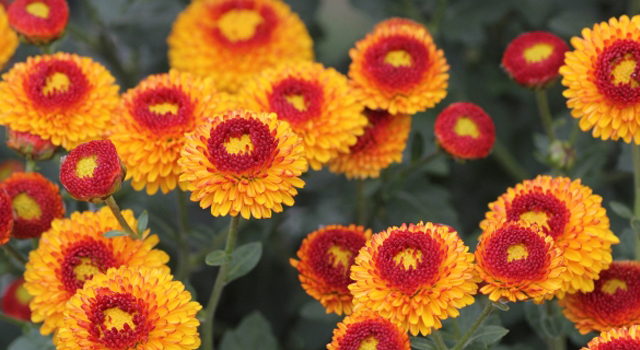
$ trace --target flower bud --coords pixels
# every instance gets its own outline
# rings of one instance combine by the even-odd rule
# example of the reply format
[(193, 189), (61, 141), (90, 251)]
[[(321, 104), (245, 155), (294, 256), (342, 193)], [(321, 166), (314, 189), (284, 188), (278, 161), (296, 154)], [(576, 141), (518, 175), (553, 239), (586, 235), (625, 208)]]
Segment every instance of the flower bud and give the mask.
[(40, 136), (26, 132), (20, 132), (7, 128), (7, 146), (15, 151), (23, 157), (30, 158), (35, 161), (43, 161), (51, 159), (59, 148), (60, 147), (55, 145), (49, 140), (43, 140)]
[(29, 305), (29, 303), (33, 297), (28, 293), (24, 287), (25, 279), (21, 277), (14, 280), (9, 286), (6, 292), (2, 298), (2, 311), (6, 314), (15, 318), (27, 321), (31, 321), (31, 311)]
[(16, 31), (25, 42), (35, 45), (45, 45), (60, 38), (64, 32), (69, 16), (69, 8), (66, 0), (16, 0), (8, 7), (8, 17), (10, 26)]
[(575, 151), (569, 142), (565, 141), (556, 140), (550, 144), (549, 149), (549, 162), (554, 166), (561, 169), (567, 170), (572, 169), (576, 162), (576, 153)]

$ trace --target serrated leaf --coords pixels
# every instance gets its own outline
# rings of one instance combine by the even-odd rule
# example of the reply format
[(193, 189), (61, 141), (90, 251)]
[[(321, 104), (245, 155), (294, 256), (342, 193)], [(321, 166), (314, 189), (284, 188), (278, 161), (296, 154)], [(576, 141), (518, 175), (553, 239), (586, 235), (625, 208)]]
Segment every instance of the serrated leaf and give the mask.
[(498, 341), (506, 335), (510, 331), (504, 327), (492, 325), (488, 325), (480, 328), (474, 335), (469, 338), (468, 344), (476, 343), (482, 347), (485, 347)]
[(55, 349), (51, 337), (45, 337), (41, 335), (37, 329), (32, 328), (28, 333), (19, 337), (12, 342), (6, 350), (51, 350)]
[(253, 242), (242, 246), (235, 250), (232, 256), (232, 260), (230, 264), (226, 284), (249, 273), (258, 263), (262, 254), (262, 246), (261, 242)]
[(103, 234), (103, 237), (110, 238), (120, 237), (124, 236), (128, 236), (128, 234), (122, 231), (118, 230), (110, 230), (112, 231), (108, 231)]
[(227, 264), (232, 261), (232, 255), (227, 254), (222, 250), (215, 250), (207, 255), (205, 259), (205, 263), (210, 266), (219, 266)]
[(269, 322), (258, 312), (254, 312), (244, 318), (236, 329), (225, 333), (220, 346), (220, 350), (274, 350), (278, 349), (277, 341), (271, 330)]
[(139, 216), (137, 226), (137, 233), (141, 236), (146, 229), (147, 229), (149, 217), (147, 210), (143, 211), (141, 215)]
[(616, 201), (610, 201), (609, 205), (614, 213), (619, 216), (626, 219), (631, 219), (634, 215), (633, 211), (627, 206), (624, 204), (620, 202)]
[(433, 342), (429, 339), (420, 337), (411, 337), (410, 340), (411, 345), (412, 349), (421, 350), (433, 350), (437, 349), (437, 348)]

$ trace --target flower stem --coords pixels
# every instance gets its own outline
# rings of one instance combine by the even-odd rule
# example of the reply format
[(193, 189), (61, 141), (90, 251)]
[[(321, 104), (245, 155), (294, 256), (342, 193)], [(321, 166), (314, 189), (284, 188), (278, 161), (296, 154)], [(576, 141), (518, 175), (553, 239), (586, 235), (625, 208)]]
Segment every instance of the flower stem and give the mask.
[[(202, 349), (207, 350), (214, 350), (213, 340), (214, 318), (216, 309), (223, 289), (226, 283), (230, 262), (220, 266), (220, 268), (205, 311), (205, 317), (203, 335), (203, 345)], [(227, 239), (225, 251), (225, 254), (232, 255), (236, 242), (240, 217), (236, 216), (237, 217), (232, 217)]]
[(0, 312), (0, 321), (3, 321), (17, 326), (23, 328), (32, 326), (31, 325), (31, 323), (26, 321), (21, 320), (10, 316), (2, 312)]
[(442, 337), (439, 331), (434, 329), (432, 333), (432, 337), (436, 345), (436, 349), (439, 350), (449, 350), (444, 342)]
[(26, 265), (27, 261), (27, 259), (18, 251), (14, 248), (8, 243), (1, 246), (7, 255), (12, 257), (22, 265)]
[(36, 168), (36, 164), (35, 162), (30, 155), (27, 155), (26, 159), (25, 172), (29, 173), (30, 172), (34, 172)]
[(365, 183), (365, 179), (358, 179), (357, 182), (357, 225), (364, 225), (366, 222), (366, 200), (364, 191)]
[(452, 350), (459, 350), (463, 349), (466, 345), (466, 343), (469, 339), (478, 329), (487, 317), (489, 316), (493, 309), (493, 304), (491, 301), (487, 301), (487, 304), (479, 316), (466, 333), (458, 340), (456, 344)]
[(546, 89), (539, 89), (535, 91), (538, 107), (539, 112), (544, 126), (547, 134), (549, 138), (552, 142), (557, 139), (554, 128), (553, 123), (553, 119), (549, 107), (547, 93)]
[[(561, 334), (556, 336), (548, 338), (547, 340), (550, 350), (566, 350), (566, 340), (564, 335)], [(555, 312), (554, 310), (555, 300), (551, 300), (545, 302), (547, 317), (551, 318), (555, 316), (554, 314)]]
[(107, 205), (111, 210), (122, 228), (134, 241), (140, 239), (139, 235), (134, 231), (126, 221), (122, 215), (120, 210), (113, 196), (109, 196), (105, 201)]
[(190, 265), (189, 256), (190, 252), (189, 239), (189, 235), (190, 229), (188, 219), (186, 194), (179, 188), (176, 189), (177, 196), (179, 217), (180, 217), (179, 228), (179, 240), (180, 248), (178, 256), (178, 263), (176, 277), (177, 280), (183, 280), (188, 277), (190, 270)]
[(634, 212), (634, 217), (632, 220), (632, 227), (634, 231), (635, 245), (635, 258), (640, 261), (640, 229), (636, 223), (634, 226), (634, 222), (640, 221), (640, 146), (636, 145), (632, 143), (631, 145), (633, 154), (634, 174), (635, 197)]
[(503, 168), (513, 179), (517, 181), (521, 181), (529, 178), (529, 175), (525, 169), (521, 166), (517, 160), (500, 140), (496, 139), (493, 149), (493, 155)]
[(439, 148), (436, 149), (436, 150), (431, 153), (426, 155), (418, 160), (414, 162), (409, 166), (403, 170), (399, 173), (398, 178), (403, 179), (409, 174), (413, 171), (432, 161), (433, 160), (441, 153)]
[(438, 3), (435, 14), (434, 15), (431, 22), (430, 28), (429, 28), (433, 36), (436, 36), (440, 28), (441, 23), (444, 17), (448, 3), (448, 0), (439, 0)]

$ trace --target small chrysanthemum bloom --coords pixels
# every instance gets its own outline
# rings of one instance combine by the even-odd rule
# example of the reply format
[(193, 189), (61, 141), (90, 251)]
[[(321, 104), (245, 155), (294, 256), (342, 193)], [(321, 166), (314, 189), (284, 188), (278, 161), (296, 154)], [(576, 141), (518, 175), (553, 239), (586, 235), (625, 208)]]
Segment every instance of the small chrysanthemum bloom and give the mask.
[(486, 213), (486, 218), (480, 224), (482, 231), (486, 230), (490, 224), (496, 225), (505, 220), (510, 221), (524, 220), (536, 224), (547, 235), (552, 237), (557, 247), (561, 250), (564, 261), (563, 265), (568, 268), (563, 272), (563, 287), (556, 293), (561, 299), (565, 293), (586, 292), (592, 291), (594, 287), (594, 279), (597, 279), (600, 272), (608, 267), (612, 260), (611, 245), (619, 243), (619, 239), (611, 232), (606, 211), (602, 206), (602, 197), (595, 195), (589, 187), (582, 185), (580, 179), (573, 181), (569, 178), (545, 176), (539, 176), (532, 180), (527, 180), (511, 188), (496, 201), (489, 204), (490, 211)]
[(565, 41), (550, 32), (538, 31), (524, 33), (515, 38), (508, 46), (504, 53), (502, 60), (502, 66), (509, 76), (522, 86), (530, 88), (544, 88), (556, 80), (559, 76), (559, 69), (563, 65), (565, 54), (569, 49)]
[(172, 68), (202, 76), (210, 76), (220, 91), (236, 92), (243, 82), (264, 70), (285, 63), (313, 60), (313, 43), (302, 21), (285, 3), (279, 0), (212, 0), (208, 1), (194, 1), (179, 15), (168, 38), (170, 63)]
[(367, 124), (367, 118), (362, 114), (363, 105), (354, 99), (348, 86), (347, 78), (332, 68), (326, 68), (320, 63), (301, 62), (280, 66), (274, 69), (265, 70), (243, 86), (238, 97), (241, 106), (250, 110), (276, 113), (279, 120), (286, 120), (297, 135), (303, 138), (307, 160), (314, 170), (318, 170), (326, 163), (338, 156), (338, 152), (349, 152), (349, 147), (357, 143), (357, 136), (363, 135), (363, 129)]
[(186, 144), (178, 162), (182, 170), (180, 181), (188, 181), (192, 201), (199, 201), (201, 208), (211, 207), (212, 216), (241, 215), (247, 220), (252, 216), (258, 219), (271, 217), (271, 211), (282, 212), (282, 204), (290, 206), (294, 203), (293, 197), (297, 194), (296, 188), (304, 187), (304, 181), (298, 177), (308, 168), (301, 139), (291, 129), (288, 123), (279, 120), (274, 113), (257, 113), (241, 109), (228, 112), (207, 121), (197, 127), (194, 133), (186, 135)]
[(60, 179), (62, 184), (70, 195), (75, 199), (81, 201), (90, 201), (94, 203), (100, 203), (119, 190), (126, 175), (126, 168), (120, 159), (113, 143), (109, 140), (95, 140), (80, 145), (71, 151), (67, 156), (63, 158), (60, 170)]
[(4, 181), (3, 186), (10, 198), (15, 212), (15, 217), (12, 235), (13, 238), (23, 239), (40, 237), (42, 233), (50, 229), (52, 221), (55, 219), (64, 217), (65, 212), (64, 203), (60, 194), (58, 186), (48, 180), (43, 176), (38, 173), (14, 173), (9, 178)]
[(180, 281), (174, 281), (166, 269), (152, 269), (145, 266), (135, 267), (123, 266), (117, 269), (110, 269), (104, 274), (98, 274), (70, 299), (65, 314), (63, 325), (57, 334), (56, 344), (58, 350), (103, 349), (129, 349), (150, 350), (173, 349), (178, 350), (197, 349), (201, 343), (197, 329), (200, 324), (195, 314), (203, 307), (198, 303), (192, 300), (192, 296)]
[(608, 269), (601, 272), (599, 279), (595, 281), (595, 288), (592, 292), (569, 294), (560, 301), (565, 316), (574, 323), (577, 329), (583, 334), (593, 331), (606, 331), (617, 327), (628, 326), (640, 323), (640, 264), (636, 261), (614, 261)]
[(477, 264), (476, 269), (480, 277), (487, 283), (479, 290), (484, 294), (488, 294), (490, 300), (497, 302), (502, 298), (507, 299), (512, 302), (534, 299), (538, 303), (543, 301), (545, 297), (552, 296), (562, 285), (561, 275), (564, 271), (562, 252), (555, 245), (552, 237), (547, 235), (538, 228), (537, 224), (524, 221), (507, 222), (500, 225), (490, 224), (479, 238), (479, 243), (475, 252)]
[(468, 159), (476, 159), (488, 156), (493, 147), (496, 138), (495, 133), (495, 128), (492, 120), (488, 114), (480, 107), (472, 103), (464, 102), (452, 104), (443, 110), (438, 116), (435, 123), (434, 131), (437, 144), (449, 154), (455, 158), (463, 160)]
[(0, 125), (5, 125), (16, 131), (23, 132), (30, 132), (61, 146), (67, 150), (71, 150), (81, 143), (103, 138), (106, 130), (112, 127), (113, 114), (118, 100), (118, 87), (113, 76), (100, 64), (89, 58), (66, 53), (55, 53), (57, 54), (31, 57), (25, 62), (15, 64), (9, 72), (3, 75), (3, 80), (0, 84)]
[(631, 350), (640, 349), (640, 326), (634, 325), (628, 328), (625, 327), (621, 328), (614, 328), (608, 331), (600, 333), (600, 336), (593, 338), (587, 345), (587, 347), (583, 347), (582, 350)]
[(2, 185), (0, 185), (0, 245), (6, 244), (9, 240), (13, 229), (15, 218), (15, 213), (12, 205), (12, 201)]
[(640, 20), (640, 16), (634, 16), (631, 20), (624, 14), (620, 19), (612, 18), (607, 22), (596, 24), (593, 29), (585, 28), (582, 32), (583, 38), (573, 37), (571, 43), (575, 50), (566, 54), (565, 65), (559, 69), (563, 77), (562, 84), (567, 87), (563, 94), (567, 99), (567, 106), (572, 109), (571, 113), (574, 118), (580, 118), (580, 127), (584, 132), (593, 128), (593, 136), (597, 138), (617, 140), (621, 138), (629, 144), (633, 140), (640, 145), (640, 118), (636, 118), (640, 111)]
[(473, 303), (479, 280), (475, 272), (474, 257), (456, 233), (447, 226), (422, 222), (416, 225), (412, 224), (393, 227), (373, 236), (360, 251), (351, 270), (351, 277), (355, 282), (349, 286), (354, 298), (354, 312), (364, 309), (369, 309), (398, 324), (415, 336), (419, 334), (426, 335), (430, 334), (432, 329), (442, 328), (441, 320), (459, 315), (458, 309)]
[(10, 28), (6, 11), (4, 7), (0, 5), (0, 69), (8, 62), (15, 52), (19, 44), (18, 35)]
[(371, 229), (365, 230), (363, 226), (352, 225), (347, 226), (337, 225), (329, 225), (313, 232), (304, 239), (297, 255), (300, 260), (290, 259), (290, 264), (299, 271), (299, 278), (305, 291), (323, 305), (328, 313), (334, 312), (339, 315), (345, 314), (349, 315), (352, 311), (352, 295), (347, 286), (354, 281), (350, 277), (350, 269), (359, 251), (371, 237)]
[(43, 139), (39, 136), (28, 132), (20, 132), (7, 128), (7, 140), (6, 142), (7, 146), (15, 151), (23, 157), (31, 159), (35, 161), (43, 161), (51, 159), (59, 148), (59, 146), (54, 145), (51, 141)]
[(8, 11), (9, 25), (27, 42), (36, 45), (45, 45), (61, 37), (65, 30), (69, 16), (69, 8), (66, 0), (15, 0), (10, 5)]
[(0, 163), (0, 182), (4, 181), (14, 173), (17, 172), (24, 172), (25, 170), (24, 163), (16, 160), (7, 160)]
[(15, 318), (27, 321), (31, 321), (31, 311), (29, 307), (29, 303), (33, 297), (28, 293), (24, 287), (25, 280), (21, 277), (19, 277), (10, 284), (2, 298), (2, 312)]
[(338, 323), (337, 328), (333, 332), (332, 342), (327, 347), (328, 350), (350, 350), (354, 349), (363, 350), (389, 349), (398, 350), (411, 350), (410, 341), (406, 330), (375, 313), (369, 310), (363, 310), (347, 317), (342, 322)]
[(402, 25), (396, 20), (379, 24), (373, 32), (360, 41), (349, 52), (352, 62), (349, 69), (349, 74), (353, 88), (353, 96), (371, 109), (386, 109), (392, 114), (413, 114), (433, 107), (445, 97), (448, 84), (448, 66), (442, 50), (437, 49), (430, 34), (425, 27), (418, 24)]
[[(51, 229), (42, 235), (38, 248), (30, 253), (25, 274), (26, 283), (25, 287), (34, 298), (30, 304), (33, 322), (44, 322), (40, 330), (45, 335), (62, 326), (63, 313), (68, 300), (88, 281), (112, 268), (116, 268), (121, 266), (159, 268), (166, 273), (170, 271), (166, 265), (170, 257), (164, 252), (153, 248), (159, 241), (158, 235), (150, 235), (149, 230), (144, 231), (141, 240), (133, 240), (128, 236), (107, 238), (102, 235), (109, 231), (122, 229), (114, 215), (106, 206), (96, 212), (74, 212), (69, 219), (58, 219), (53, 221)], [(131, 227), (136, 227), (137, 222), (131, 210), (123, 210), (122, 214)]]
[(330, 171), (337, 173), (344, 173), (348, 179), (356, 178), (361, 179), (378, 177), (381, 171), (393, 163), (402, 161), (402, 157), (411, 128), (411, 116), (400, 114), (395, 116), (383, 110), (372, 110), (366, 109), (364, 114), (367, 116), (369, 124), (365, 128), (364, 134), (358, 137), (356, 144), (350, 147), (348, 153), (341, 153), (329, 163)]
[(212, 78), (202, 79), (196, 78), (190, 74), (172, 70), (168, 73), (149, 76), (136, 87), (124, 94), (117, 110), (117, 118), (114, 131), (110, 138), (114, 143), (121, 157), (128, 168), (127, 179), (132, 179), (132, 187), (139, 191), (146, 187), (147, 194), (153, 195), (160, 189), (165, 194), (179, 186), (182, 190), (186, 190), (186, 182), (179, 183), (180, 168), (177, 161), (185, 142), (184, 134), (195, 130), (196, 125), (203, 123), (206, 119), (233, 106), (229, 101), (228, 95), (217, 93)]

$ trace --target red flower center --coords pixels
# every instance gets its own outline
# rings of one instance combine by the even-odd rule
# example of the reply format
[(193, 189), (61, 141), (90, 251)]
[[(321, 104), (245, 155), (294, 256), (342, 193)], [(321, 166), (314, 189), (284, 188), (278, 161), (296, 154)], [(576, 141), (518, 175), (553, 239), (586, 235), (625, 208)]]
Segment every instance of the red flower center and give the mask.
[(640, 44), (634, 40), (628, 39), (618, 40), (603, 50), (598, 56), (595, 68), (596, 85), (600, 93), (604, 95), (609, 101), (625, 106), (630, 104), (634, 104), (640, 101), (640, 67), (638, 63), (640, 60)]
[(273, 9), (267, 5), (258, 5), (255, 0), (236, 0), (208, 7), (208, 14), (213, 23), (210, 29), (213, 38), (221, 43), (222, 47), (233, 48), (246, 48), (263, 45), (269, 40), (278, 23), (278, 18)]
[(640, 339), (634, 339), (628, 336), (621, 338), (613, 339), (609, 341), (590, 347), (590, 349), (597, 350), (640, 350)]
[(507, 207), (506, 214), (509, 221), (525, 220), (536, 224), (542, 229), (545, 234), (550, 235), (555, 241), (564, 234), (565, 227), (569, 221), (571, 215), (565, 204), (548, 191), (547, 193), (535, 192), (530, 192), (526, 194), (516, 196)]
[(85, 281), (92, 279), (95, 274), (104, 273), (108, 268), (117, 267), (116, 261), (111, 250), (102, 242), (88, 238), (84, 240), (75, 242), (64, 249), (62, 255), (64, 259), (61, 264), (61, 280), (66, 290), (72, 293), (83, 287)]
[(188, 130), (195, 121), (193, 113), (194, 107), (189, 98), (179, 87), (171, 86), (173, 87), (160, 87), (144, 91), (138, 94), (133, 100), (133, 106), (129, 107), (134, 118), (140, 125), (147, 128), (154, 134), (162, 135), (174, 129), (181, 137), (185, 130)]
[(411, 89), (422, 80), (424, 74), (428, 68), (429, 53), (422, 42), (414, 38), (398, 34), (383, 38), (367, 49), (364, 56), (365, 60), (365, 71), (369, 74), (380, 84), (390, 89), (397, 90), (404, 90)]
[(321, 115), (322, 107), (324, 100), (322, 91), (316, 83), (290, 77), (281, 81), (273, 87), (272, 92), (269, 99), (271, 110), (277, 114), (279, 119), (285, 120), (295, 126), (317, 117)]
[(433, 285), (438, 275), (443, 254), (441, 244), (428, 234), (412, 233), (405, 231), (395, 231), (385, 240), (378, 250), (376, 265), (381, 277), (386, 280), (390, 287), (399, 289), (408, 295), (413, 295), (420, 287)]
[(209, 159), (220, 172), (229, 172), (236, 176), (248, 175), (263, 168), (268, 167), (278, 153), (277, 146), (278, 142), (270, 131), (269, 127), (258, 120), (253, 118), (245, 119), (237, 117), (223, 122), (211, 129), (208, 143)]
[(139, 343), (145, 343), (148, 339), (151, 328), (147, 323), (148, 315), (148, 306), (146, 302), (128, 293), (113, 293), (104, 287), (92, 302), (87, 312), (89, 323), (87, 326), (89, 333), (95, 342), (99, 343), (109, 349), (128, 349), (133, 347)]
[(85, 75), (80, 68), (74, 62), (56, 59), (52, 59), (47, 61), (43, 61), (34, 66), (31, 74), (29, 75), (25, 84), (25, 88), (28, 95), (35, 103), (44, 109), (59, 107), (68, 107), (78, 102), (89, 88), (89, 84)]
[(364, 151), (368, 149), (375, 148), (379, 142), (380, 134), (384, 133), (394, 117), (386, 111), (382, 110), (367, 110), (364, 112), (368, 119), (369, 124), (365, 128), (364, 134), (358, 137), (356, 144), (350, 147), (350, 153), (356, 153)]
[(371, 319), (348, 325), (345, 334), (339, 341), (339, 350), (367, 350), (371, 349), (380, 350), (393, 350), (402, 349), (403, 345), (398, 335), (398, 332), (392, 324), (380, 320)]

